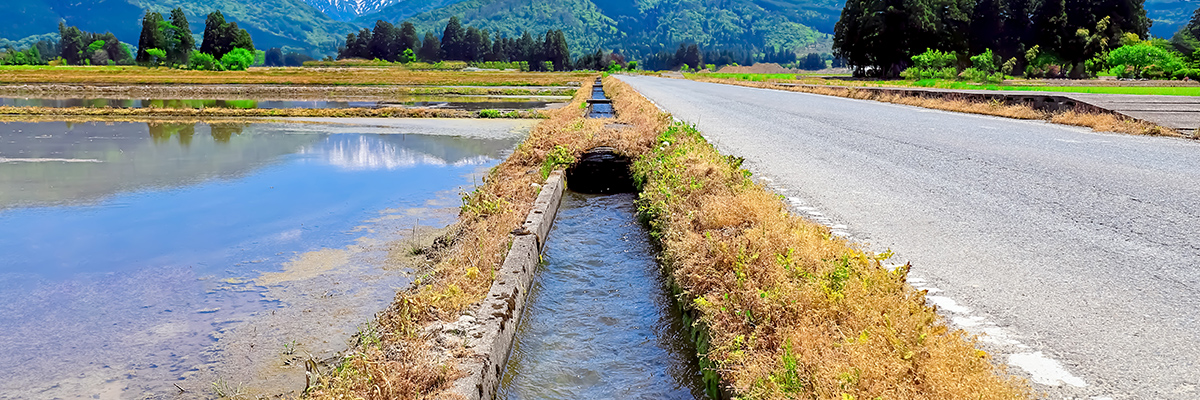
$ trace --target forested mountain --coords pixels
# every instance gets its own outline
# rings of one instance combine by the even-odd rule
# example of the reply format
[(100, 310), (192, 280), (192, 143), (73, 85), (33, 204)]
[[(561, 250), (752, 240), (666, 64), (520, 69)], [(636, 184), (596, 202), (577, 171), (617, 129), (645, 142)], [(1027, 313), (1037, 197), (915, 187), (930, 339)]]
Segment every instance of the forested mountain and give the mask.
[[(334, 55), (348, 33), (374, 26), (377, 19), (396, 23), (410, 19), (421, 32), (440, 32), (451, 15), (458, 15), (464, 24), (489, 30), (492, 36), (518, 37), (523, 31), (538, 32), (563, 29), (574, 54), (589, 53), (599, 48), (616, 49), (643, 55), (663, 50), (674, 51), (680, 42), (696, 43), (703, 48), (783, 49), (803, 51), (808, 46), (828, 52), (829, 37), (846, 0), (338, 0), (0, 0), (0, 38), (14, 40), (56, 32), (59, 20), (89, 32), (113, 32), (123, 42), (136, 43), (145, 9), (165, 13), (176, 6), (185, 9), (194, 33), (200, 31), (206, 14), (218, 10), (249, 31), (260, 48), (283, 47), (319, 55)], [(1156, 36), (1168, 38), (1189, 19), (1196, 5), (1188, 0), (1146, 0), (1147, 15), (1156, 22), (1149, 32)]]
[(511, 37), (521, 35), (523, 31), (537, 32), (554, 29), (563, 29), (574, 53), (589, 52), (599, 48), (617, 48), (642, 54), (664, 50), (673, 51), (679, 43), (690, 42), (706, 48), (724, 47), (802, 49), (828, 40), (825, 31), (830, 33), (842, 6), (836, 0), (526, 0), (436, 0), (450, 4), (423, 12), (414, 2), (402, 2), (358, 19), (360, 23), (381, 19), (393, 22), (411, 20), (422, 30), (436, 30), (454, 15), (459, 16), (464, 24), (486, 29), (494, 35)]
[(206, 15), (214, 11), (222, 11), (229, 20), (236, 22), (250, 33), (258, 44), (264, 48), (275, 47), (287, 47), (301, 49), (319, 54), (334, 54), (341, 39), (355, 28), (351, 24), (334, 20), (302, 0), (5, 0), (0, 2), (0, 37), (16, 40), (35, 35), (57, 32), (59, 20), (65, 20), (67, 24), (92, 32), (112, 32), (124, 43), (137, 43), (141, 29), (141, 20), (146, 10), (167, 13), (177, 6), (185, 10), (193, 32), (202, 32)]

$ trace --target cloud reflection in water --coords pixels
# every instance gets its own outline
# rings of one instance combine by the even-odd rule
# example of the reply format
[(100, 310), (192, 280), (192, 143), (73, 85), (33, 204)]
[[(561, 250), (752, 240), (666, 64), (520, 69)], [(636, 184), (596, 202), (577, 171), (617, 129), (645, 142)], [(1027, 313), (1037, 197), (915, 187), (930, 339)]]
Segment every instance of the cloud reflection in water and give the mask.
[(445, 144), (420, 140), (405, 140), (407, 135), (337, 135), (329, 137), (325, 142), (304, 148), (300, 153), (313, 156), (327, 164), (348, 170), (392, 170), (422, 165), (441, 166), (459, 166), (482, 165), (495, 159), (484, 155), (475, 155), (448, 160), (444, 157), (435, 155), (430, 153), (446, 153)]

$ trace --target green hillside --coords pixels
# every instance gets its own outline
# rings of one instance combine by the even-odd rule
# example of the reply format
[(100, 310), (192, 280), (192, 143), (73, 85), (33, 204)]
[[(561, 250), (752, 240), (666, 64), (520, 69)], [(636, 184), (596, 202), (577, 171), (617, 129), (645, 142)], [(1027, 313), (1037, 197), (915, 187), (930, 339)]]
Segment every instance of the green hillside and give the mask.
[(137, 44), (141, 29), (140, 25), (142, 16), (147, 9), (167, 14), (171, 8), (181, 7), (186, 11), (193, 33), (203, 32), (205, 16), (212, 11), (221, 10), (229, 21), (234, 21), (251, 33), (257, 47), (289, 47), (306, 50), (318, 54), (334, 54), (339, 41), (356, 28), (352, 24), (334, 21), (302, 0), (262, 0), (256, 1), (234, 0), (23, 0), (0, 2), (0, 38), (15, 40), (56, 31), (60, 20), (90, 32), (113, 32), (124, 42)]
[(588, 52), (598, 48), (620, 48), (643, 54), (663, 50), (673, 50), (679, 43), (690, 42), (706, 47), (729, 47), (757, 48), (772, 47), (795, 49), (818, 45), (829, 40), (827, 36), (809, 25), (832, 27), (840, 13), (840, 7), (835, 0), (822, 3), (790, 0), (652, 0), (466, 0), (433, 10), (414, 14), (397, 12), (402, 3), (378, 13), (358, 18), (360, 23), (382, 19), (395, 23), (407, 19), (413, 21), (422, 30), (440, 30), (452, 14), (459, 16), (465, 24), (487, 29), (494, 35), (518, 36), (526, 30), (535, 34), (552, 29), (563, 29), (574, 53)]
[[(376, 13), (361, 16), (350, 23), (333, 20), (303, 0), (25, 0), (0, 2), (0, 39), (16, 40), (56, 31), (60, 19), (89, 32), (113, 32), (124, 42), (137, 43), (142, 13), (147, 9), (165, 13), (174, 6), (186, 9), (194, 33), (202, 32), (205, 14), (218, 9), (252, 34), (258, 48), (287, 47), (320, 55), (333, 54), (346, 35), (362, 27), (372, 28), (377, 18), (396, 23), (408, 19), (417, 24), (420, 30), (440, 32), (451, 15), (458, 15), (466, 24), (488, 29), (494, 35), (516, 36), (527, 30), (535, 35), (553, 29), (563, 29), (576, 55), (600, 48), (619, 49), (642, 54), (674, 49), (681, 42), (693, 42), (705, 47), (812, 49), (828, 51), (828, 35), (839, 17), (843, 2), (839, 0), (403, 0)], [(1145, 6), (1155, 23), (1151, 33), (1166, 38), (1190, 18), (1196, 4), (1182, 0), (1149, 0)]]

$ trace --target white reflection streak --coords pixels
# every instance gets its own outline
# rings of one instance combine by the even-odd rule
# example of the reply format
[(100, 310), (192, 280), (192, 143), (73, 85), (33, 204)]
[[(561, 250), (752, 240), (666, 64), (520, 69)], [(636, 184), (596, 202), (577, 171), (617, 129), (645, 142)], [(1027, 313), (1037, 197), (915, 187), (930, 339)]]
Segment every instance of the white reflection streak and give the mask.
[(488, 162), (490, 158), (482, 155), (463, 159), (453, 163), (449, 163), (444, 159), (425, 153), (411, 150), (364, 136), (359, 136), (357, 141), (343, 140), (334, 142), (332, 137), (322, 148), (309, 147), (300, 153), (317, 155), (327, 163), (340, 168), (352, 170), (375, 170), (384, 169), (391, 170), (422, 165), (445, 166), (455, 166), (478, 165)]

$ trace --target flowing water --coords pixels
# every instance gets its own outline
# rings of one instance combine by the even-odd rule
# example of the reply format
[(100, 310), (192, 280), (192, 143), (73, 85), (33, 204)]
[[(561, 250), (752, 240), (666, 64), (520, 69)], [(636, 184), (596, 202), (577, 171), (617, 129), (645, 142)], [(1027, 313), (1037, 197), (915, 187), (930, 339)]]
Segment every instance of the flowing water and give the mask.
[(598, 196), (566, 192), (557, 218), (547, 240), (543, 264), (536, 278), (498, 397), (506, 399), (680, 399), (705, 398), (695, 352), (656, 260), (657, 252), (644, 228), (637, 220), (633, 194)]
[(316, 100), (216, 100), (174, 99), (56, 98), (26, 98), (6, 97), (0, 98), (0, 106), (66, 108), (78, 107), (91, 108), (152, 108), (191, 109), (214, 108), (253, 109), (284, 109), (293, 108), (316, 109), (404, 107), (411, 108), (437, 108), (476, 111), (487, 109), (507, 110), (540, 109), (560, 107), (570, 101), (569, 97), (472, 96), (471, 96), (415, 96), (386, 101), (338, 101)]
[(408, 127), (399, 122), (353, 120), (362, 124), (266, 123), (256, 124), (16, 123), (0, 124), (0, 361), (0, 398), (212, 398), (217, 392), (270, 395), (304, 390), (304, 361), (330, 359), (374, 312), (383, 309), (410, 278), (396, 255), (407, 255), (414, 235), (430, 234), (456, 219), (460, 193), (514, 149), (533, 123), (526, 121), (424, 121)]

